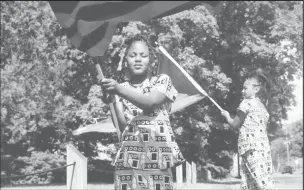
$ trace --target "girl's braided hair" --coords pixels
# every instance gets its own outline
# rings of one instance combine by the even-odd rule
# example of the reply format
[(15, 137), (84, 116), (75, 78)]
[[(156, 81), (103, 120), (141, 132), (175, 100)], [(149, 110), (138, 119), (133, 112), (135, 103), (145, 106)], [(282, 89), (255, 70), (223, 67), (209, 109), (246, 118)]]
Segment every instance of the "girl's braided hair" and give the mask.
[(126, 49), (125, 52), (125, 56), (123, 57), (126, 57), (128, 51), (132, 44), (135, 42), (141, 41), (146, 43), (148, 47), (149, 51), (149, 55), (150, 61), (152, 64), (154, 60), (155, 61), (156, 56), (154, 55), (156, 54), (155, 50), (150, 43), (150, 42), (145, 36), (140, 34), (137, 34), (125, 40), (125, 45)]
[(249, 75), (249, 78), (256, 78), (259, 83), (260, 89), (256, 95), (262, 101), (266, 107), (268, 106), (268, 102), (271, 88), (270, 84), (270, 80), (269, 79), (267, 76), (266, 71), (265, 73), (262, 69), (258, 69), (254, 71)]
[(129, 50), (133, 43), (140, 41), (146, 43), (148, 47), (149, 53), (149, 60), (151, 65), (153, 66), (152, 71), (152, 75), (155, 74), (158, 59), (157, 58), (157, 54), (155, 48), (152, 47), (150, 40), (148, 40), (148, 38), (143, 35), (139, 34), (137, 34), (129, 38), (124, 41), (124, 49), (125, 47), (123, 59), (124, 68), (125, 70), (125, 65), (127, 62), (127, 54)]

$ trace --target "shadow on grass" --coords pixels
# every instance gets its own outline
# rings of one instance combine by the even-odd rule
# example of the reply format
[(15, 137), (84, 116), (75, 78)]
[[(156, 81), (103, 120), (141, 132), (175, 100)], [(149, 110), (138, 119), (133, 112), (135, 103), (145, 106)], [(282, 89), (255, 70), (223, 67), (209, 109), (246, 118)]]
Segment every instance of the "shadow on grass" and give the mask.
[(38, 184), (32, 183), (34, 184), (1, 184), (1, 189), (2, 187), (5, 188), (14, 188), (21, 187), (19, 188), (26, 187), (24, 188), (29, 187), (45, 187), (60, 186), (64, 186), (67, 184), (63, 183), (58, 183), (42, 184)]
[(213, 181), (209, 180), (209, 181), (202, 182), (200, 183), (211, 184), (218, 184), (231, 185), (240, 184), (240, 182), (238, 181), (231, 181), (227, 182), (217, 181)]
[(197, 183), (213, 184), (218, 184), (231, 185), (240, 184), (240, 178), (229, 178), (227, 179), (228, 178), (220, 180), (218, 179), (212, 179), (205, 181), (200, 181)]

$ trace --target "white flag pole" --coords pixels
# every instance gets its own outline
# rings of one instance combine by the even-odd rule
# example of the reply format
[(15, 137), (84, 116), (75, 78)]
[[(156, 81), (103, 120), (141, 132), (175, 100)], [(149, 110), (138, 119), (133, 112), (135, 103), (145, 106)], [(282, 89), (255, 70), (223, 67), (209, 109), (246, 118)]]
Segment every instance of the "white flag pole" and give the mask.
[(223, 111), (223, 110), (205, 91), (184, 69), (176, 62), (166, 50), (166, 49), (161, 46), (156, 42), (155, 42), (159, 49), (173, 64), (180, 69), (180, 70), (190, 81), (198, 90), (202, 95), (207, 96), (216, 107), (221, 111)]

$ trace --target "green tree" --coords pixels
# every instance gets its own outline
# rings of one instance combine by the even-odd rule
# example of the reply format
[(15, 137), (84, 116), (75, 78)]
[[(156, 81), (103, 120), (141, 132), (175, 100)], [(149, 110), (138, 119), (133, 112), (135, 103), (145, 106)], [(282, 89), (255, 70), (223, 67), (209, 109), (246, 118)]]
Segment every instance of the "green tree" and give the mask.
[[(80, 100), (76, 100), (71, 94), (64, 93), (67, 87), (66, 83), (74, 74), (72, 68), (77, 67), (72, 59), (68, 59), (68, 55), (75, 59), (84, 54), (73, 49), (69, 44), (65, 36), (60, 30), (60, 25), (56, 22), (55, 17), (47, 2), (15, 2), (3, 1), (1, 4), (1, 118), (1, 160), (2, 158), (1, 166), (8, 166), (6, 171), (3, 172), (7, 175), (21, 174), (24, 172), (36, 172), (30, 169), (20, 170), (10, 170), (18, 159), (27, 157), (31, 159), (35, 159), (34, 152), (43, 152), (47, 151), (51, 156), (61, 151), (68, 129), (67, 127), (76, 127), (78, 122), (75, 117), (75, 113), (80, 105)], [(60, 162), (60, 160), (54, 158), (54, 161)], [(24, 160), (23, 164), (27, 164)]]
[[(38, 157), (43, 161), (43, 156), (35, 155), (35, 152), (45, 152), (62, 164), (55, 154), (63, 155), (65, 151), (64, 143), (68, 140), (67, 135), (83, 123), (83, 118), (77, 116), (77, 112), (90, 100), (89, 93), (92, 85), (96, 84), (96, 74), (95, 63), (102, 63), (103, 70), (107, 76), (111, 76), (112, 67), (108, 67), (106, 59), (112, 56), (92, 59), (85, 53), (73, 48), (61, 28), (47, 2), (13, 2), (3, 1), (1, 5), (1, 133), (1, 166), (3, 175), (14, 175), (35, 172), (32, 166)], [(88, 142), (87, 139), (102, 139), (102, 142), (111, 141), (106, 135), (95, 134), (81, 139), (72, 139), (75, 145), (83, 152), (90, 156), (96, 156), (96, 142)], [(21, 180), (22, 183), (35, 182), (34, 177)], [(16, 168), (16, 162), (26, 167)], [(32, 161), (25, 161), (27, 158)]]
[(278, 170), (279, 170), (281, 166), (282, 162), (282, 159), (286, 164), (287, 160), (287, 155), (286, 142), (285, 138), (281, 137), (274, 139), (271, 143), (271, 152), (273, 164), (277, 171)]
[(303, 156), (303, 122), (302, 120), (298, 120), (287, 125), (282, 129), (279, 130), (278, 135), (279, 133), (278, 138), (274, 139), (271, 143), (272, 157), (273, 162), (275, 167), (279, 167), (285, 164), (288, 160), (287, 144), (288, 142), (289, 156), (291, 162), (294, 158), (302, 158)]
[(290, 156), (293, 157), (303, 157), (303, 120), (301, 119), (290, 124), (287, 129), (289, 129), (288, 130), (287, 134), (290, 141)]

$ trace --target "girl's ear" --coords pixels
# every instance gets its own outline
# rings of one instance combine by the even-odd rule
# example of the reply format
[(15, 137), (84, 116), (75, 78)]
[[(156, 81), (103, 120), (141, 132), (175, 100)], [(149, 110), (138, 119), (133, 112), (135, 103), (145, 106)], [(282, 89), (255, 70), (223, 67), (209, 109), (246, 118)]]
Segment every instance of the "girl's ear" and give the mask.
[(259, 86), (255, 86), (255, 92), (258, 93), (259, 92), (261, 87)]

